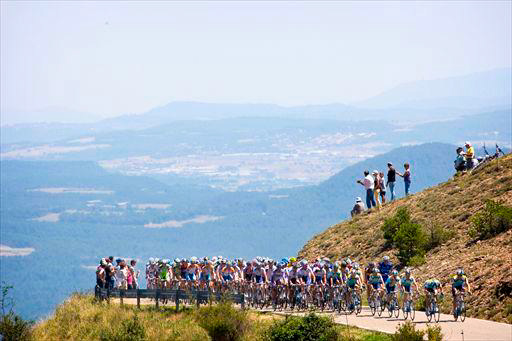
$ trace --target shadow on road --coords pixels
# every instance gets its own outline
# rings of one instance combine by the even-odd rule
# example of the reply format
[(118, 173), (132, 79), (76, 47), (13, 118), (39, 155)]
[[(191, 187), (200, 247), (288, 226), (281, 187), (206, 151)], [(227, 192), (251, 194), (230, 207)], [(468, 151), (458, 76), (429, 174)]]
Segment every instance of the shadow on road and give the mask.
[[(432, 320), (431, 322), (425, 321), (413, 321), (414, 324), (435, 324), (436, 322)], [(452, 319), (448, 319), (450, 320), (440, 320), (439, 323), (452, 322), (457, 322)]]

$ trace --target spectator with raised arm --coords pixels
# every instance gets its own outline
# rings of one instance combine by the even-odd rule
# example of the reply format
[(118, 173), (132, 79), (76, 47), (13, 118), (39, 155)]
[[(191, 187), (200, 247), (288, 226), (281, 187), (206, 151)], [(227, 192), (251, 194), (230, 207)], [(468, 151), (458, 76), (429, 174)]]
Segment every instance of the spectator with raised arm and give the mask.
[(370, 174), (368, 170), (365, 170), (364, 173), (365, 178), (362, 180), (357, 180), (357, 184), (358, 183), (364, 186), (366, 193), (366, 202), (368, 209), (372, 209), (371, 208), (376, 206), (374, 195), (374, 179)]

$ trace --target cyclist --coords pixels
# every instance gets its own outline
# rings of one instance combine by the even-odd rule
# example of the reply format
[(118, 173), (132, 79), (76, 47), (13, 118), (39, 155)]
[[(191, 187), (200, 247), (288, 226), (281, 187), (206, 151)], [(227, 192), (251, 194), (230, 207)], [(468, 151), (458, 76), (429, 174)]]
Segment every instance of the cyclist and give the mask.
[(356, 291), (360, 296), (361, 294), (361, 283), (362, 283), (361, 279), (356, 270), (351, 270), (346, 282), (345, 301), (348, 307), (351, 303), (351, 299), (350, 292), (352, 290), (356, 290)]
[(253, 273), (253, 267), (252, 262), (248, 262), (250, 261), (246, 262), (246, 266), (243, 269), (242, 274), (243, 272), (243, 277), (246, 282), (251, 282)]
[(159, 260), (159, 275), (158, 277), (160, 281), (160, 288), (167, 289), (165, 288), (170, 288), (171, 274), (171, 268), (168, 264), (168, 260), (164, 259), (160, 259), (162, 260)]
[(366, 286), (367, 296), (369, 299), (370, 295), (370, 291), (371, 287), (368, 283), (369, 279), (371, 276), (373, 271), (376, 267), (375, 263), (373, 262), (369, 262), (367, 267), (365, 268), (364, 275), (364, 283)]
[(471, 291), (468, 279), (463, 269), (461, 268), (456, 271), (456, 275), (453, 276), (451, 280), (452, 282), (452, 290), (453, 312), (455, 312), (456, 304), (456, 295), (458, 292), (462, 292), (462, 293), (466, 291), (466, 287), (468, 292), (470, 295)]
[(205, 287), (210, 288), (212, 284), (212, 280), (216, 279), (214, 275), (215, 275), (214, 268), (212, 262), (205, 257), (205, 258), (200, 269), (200, 281), (203, 287)]
[(287, 284), (287, 275), (285, 270), (286, 264), (285, 262), (282, 262), (278, 263), (270, 278), (270, 284), (272, 288), (272, 300), (275, 302), (276, 297), (277, 293), (277, 287), (281, 285), (282, 286), (286, 286)]
[(369, 301), (371, 296), (372, 298), (373, 292), (377, 291), (378, 295), (382, 300), (383, 294), (383, 292), (382, 287), (384, 283), (384, 281), (382, 277), (377, 268), (374, 268), (368, 280), (368, 283), (371, 287), (369, 299)]
[(382, 261), (379, 263), (378, 268), (383, 280), (386, 281), (393, 268), (393, 264), (390, 260), (390, 257), (388, 256), (384, 256)]
[(426, 307), (429, 307), (431, 303), (430, 300), (431, 295), (433, 295), (436, 299), (439, 294), (443, 294), (442, 288), (442, 284), (438, 279), (434, 278), (431, 278), (424, 282), (424, 287), (426, 298)]
[(411, 271), (408, 267), (405, 271), (405, 275), (401, 277), (401, 290), (404, 294), (404, 303), (408, 301), (410, 299), (410, 295), (413, 294), (412, 290), (412, 285), (414, 285), (417, 293), (418, 291), (418, 287), (417, 283), (415, 279), (411, 274)]
[(385, 286), (387, 295), (386, 298), (386, 303), (390, 303), (392, 295), (396, 292), (397, 287), (400, 288), (400, 278), (397, 270), (393, 270), (390, 275), (386, 281)]

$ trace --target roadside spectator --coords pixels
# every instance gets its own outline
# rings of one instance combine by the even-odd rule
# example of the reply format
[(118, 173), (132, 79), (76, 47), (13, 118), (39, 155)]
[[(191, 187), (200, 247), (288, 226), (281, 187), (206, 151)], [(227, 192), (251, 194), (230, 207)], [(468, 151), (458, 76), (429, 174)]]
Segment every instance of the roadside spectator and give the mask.
[(107, 286), (109, 289), (113, 289), (115, 285), (115, 268), (113, 264), (112, 265), (109, 261), (105, 269), (106, 271), (105, 275), (106, 277), (106, 282)]
[[(137, 289), (138, 287), (138, 278), (140, 274), (140, 271), (136, 271), (135, 266), (136, 268), (136, 260), (131, 260), (130, 263), (129, 267), (128, 267), (131, 273), (132, 277), (131, 289)], [(129, 288), (130, 290), (130, 287)]]
[(385, 194), (386, 196), (386, 189), (384, 177), (384, 173), (383, 172), (379, 172), (379, 178), (380, 194), (381, 202), (383, 205), (386, 201)]
[(388, 162), (387, 166), (388, 166), (387, 178), (387, 182), (386, 185), (389, 189), (390, 191), (391, 199), (389, 200), (393, 201), (395, 198), (395, 193), (394, 188), (396, 180), (396, 171), (391, 162)]
[(106, 272), (105, 268), (107, 265), (107, 263), (105, 259), (101, 259), (100, 264), (97, 268), (96, 273), (96, 285), (100, 288), (105, 288), (107, 287), (106, 276)]
[(358, 183), (364, 186), (366, 191), (366, 202), (368, 209), (372, 209), (371, 208), (376, 206), (375, 200), (374, 197), (374, 178), (370, 175), (368, 170), (365, 170), (364, 173), (365, 178), (362, 180), (357, 180), (357, 184)]
[(403, 177), (405, 186), (405, 195), (408, 196), (411, 183), (411, 176), (410, 167), (409, 163), (405, 163), (404, 166), (404, 172), (403, 174), (399, 173), (396, 173), (400, 176)]
[(457, 156), (454, 162), (454, 166), (457, 172), (461, 172), (465, 171), (466, 167), (466, 163), (463, 151), (463, 148), (459, 147), (456, 150)]
[(351, 212), (351, 217), (355, 217), (354, 216), (362, 213), (365, 209), (364, 205), (360, 197), (357, 197), (356, 200), (355, 204)]
[(379, 208), (381, 207), (381, 203), (379, 199), (380, 195), (381, 188), (380, 185), (380, 180), (379, 173), (376, 169), (372, 173), (373, 178), (374, 176), (374, 195), (377, 208)]
[(126, 289), (127, 287), (127, 278), (128, 276), (126, 266), (123, 260), (119, 259), (115, 261), (119, 264), (116, 268), (115, 278), (116, 280), (116, 288), (122, 289)]
[(467, 170), (471, 170), (475, 167), (477, 162), (476, 161), (474, 148), (471, 145), (469, 141), (466, 141), (465, 143), (466, 151), (463, 155), (465, 156), (466, 160), (466, 166)]

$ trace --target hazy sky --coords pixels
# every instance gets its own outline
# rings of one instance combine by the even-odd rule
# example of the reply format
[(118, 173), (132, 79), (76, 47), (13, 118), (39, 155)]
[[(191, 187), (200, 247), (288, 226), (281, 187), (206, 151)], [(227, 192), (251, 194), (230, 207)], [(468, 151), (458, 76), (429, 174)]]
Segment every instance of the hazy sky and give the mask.
[(277, 2), (273, 1), (251, 2), (141, 2), (1, 1), (1, 110), (32, 110), (55, 106), (107, 116), (141, 112), (177, 99), (216, 102), (262, 102), (288, 105), (354, 101), (372, 96), (402, 82), (458, 75), (511, 65), (511, 1), (427, 2)]

